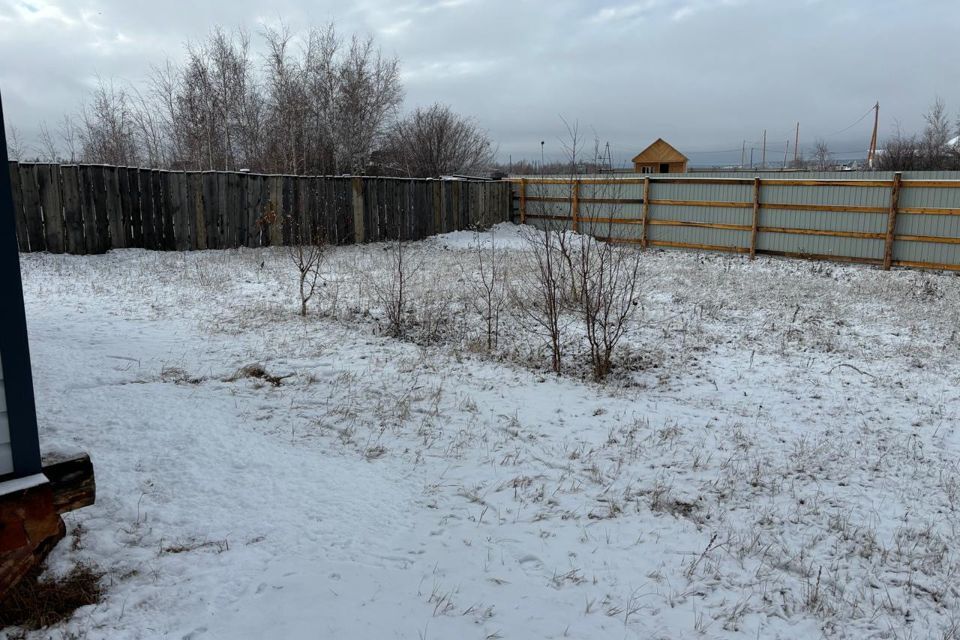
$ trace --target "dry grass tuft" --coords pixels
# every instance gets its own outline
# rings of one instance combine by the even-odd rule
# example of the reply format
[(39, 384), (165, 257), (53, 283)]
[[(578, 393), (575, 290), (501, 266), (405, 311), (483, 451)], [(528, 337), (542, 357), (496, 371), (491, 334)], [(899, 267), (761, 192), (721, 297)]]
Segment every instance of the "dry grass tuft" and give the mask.
[(99, 603), (102, 595), (100, 580), (103, 574), (84, 564), (78, 564), (69, 574), (61, 578), (40, 580), (41, 569), (37, 570), (22, 580), (7, 596), (0, 605), (0, 629), (11, 626), (34, 630), (50, 626), (71, 617), (75, 610), (81, 607)]
[(226, 379), (227, 382), (234, 382), (242, 378), (249, 378), (262, 380), (269, 383), (275, 387), (279, 387), (284, 379), (292, 377), (293, 373), (285, 376), (277, 376), (269, 374), (263, 366), (259, 364), (252, 364), (244, 367), (239, 370), (232, 376)]

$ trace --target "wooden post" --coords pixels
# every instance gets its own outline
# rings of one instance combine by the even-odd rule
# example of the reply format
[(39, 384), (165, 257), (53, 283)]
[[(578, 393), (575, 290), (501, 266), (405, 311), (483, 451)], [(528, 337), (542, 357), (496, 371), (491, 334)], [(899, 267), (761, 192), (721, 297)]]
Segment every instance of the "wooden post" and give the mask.
[(521, 177), (520, 182), (520, 223), (521, 225), (525, 224), (526, 212), (526, 179)]
[(649, 176), (645, 176), (644, 178), (642, 211), (641, 244), (642, 249), (647, 249), (648, 245), (648, 231), (649, 211), (650, 189), (650, 180)]
[(893, 177), (886, 232), (883, 262), (883, 270), (890, 270), (892, 262), (892, 258), (899, 201), (899, 197), (901, 186), (902, 176), (902, 172), (896, 172)]
[(579, 231), (579, 209), (580, 181), (576, 179), (573, 184), (572, 203), (571, 207), (572, 229), (575, 233)]
[(754, 178), (753, 191), (753, 210), (750, 245), (750, 259), (755, 260), (757, 240), (759, 227), (760, 205), (760, 200), (761, 180), (758, 176)]

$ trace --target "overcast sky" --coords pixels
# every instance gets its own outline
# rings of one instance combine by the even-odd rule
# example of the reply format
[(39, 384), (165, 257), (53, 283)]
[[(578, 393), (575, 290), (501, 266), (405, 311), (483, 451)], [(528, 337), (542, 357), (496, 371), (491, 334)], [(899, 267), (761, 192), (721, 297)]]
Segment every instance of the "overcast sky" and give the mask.
[(801, 148), (824, 136), (834, 151), (865, 153), (873, 121), (870, 116), (843, 132), (879, 100), (881, 141), (899, 123), (906, 131), (922, 128), (922, 114), (937, 95), (944, 99), (954, 119), (960, 107), (960, 3), (956, 0), (627, 0), (413, 0), (166, 0), (146, 3), (133, 0), (0, 0), (0, 83), (8, 125), (16, 126), (29, 143), (40, 121), (56, 122), (64, 112), (75, 112), (81, 96), (98, 76), (134, 81), (143, 78), (151, 63), (181, 56), (184, 42), (202, 38), (214, 24), (256, 30), (281, 19), (295, 29), (335, 20), (341, 32), (371, 33), (385, 53), (400, 57), (406, 91), (405, 108), (440, 101), (476, 118), (499, 145), (501, 159), (539, 159), (542, 139), (548, 159), (561, 157), (562, 116), (611, 144), (615, 161), (628, 158), (661, 136), (697, 162), (739, 162), (741, 143), (757, 146), (763, 129), (768, 131), (768, 160), (783, 156), (785, 142), (793, 139), (795, 122), (800, 121)]

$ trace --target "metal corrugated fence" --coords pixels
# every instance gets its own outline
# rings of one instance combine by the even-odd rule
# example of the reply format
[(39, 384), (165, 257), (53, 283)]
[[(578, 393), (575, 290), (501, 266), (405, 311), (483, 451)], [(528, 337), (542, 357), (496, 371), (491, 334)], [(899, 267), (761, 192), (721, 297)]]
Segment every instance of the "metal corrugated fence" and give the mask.
[(715, 175), (596, 176), (569, 178), (512, 178), (516, 219), (539, 225), (561, 225), (600, 237), (649, 246), (781, 255), (897, 266), (960, 270), (960, 172), (862, 172), (741, 175), (719, 172)]

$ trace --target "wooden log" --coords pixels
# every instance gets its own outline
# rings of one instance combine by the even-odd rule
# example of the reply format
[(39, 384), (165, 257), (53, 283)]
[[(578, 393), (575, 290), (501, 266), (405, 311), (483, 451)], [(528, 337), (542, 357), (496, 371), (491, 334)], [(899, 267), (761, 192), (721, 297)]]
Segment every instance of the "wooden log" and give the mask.
[(65, 233), (59, 165), (53, 164), (36, 165), (36, 178), (43, 212), (45, 241), (47, 251), (54, 253), (63, 253), (65, 249)]
[(0, 603), (12, 588), (32, 570), (40, 565), (59, 540), (65, 536), (65, 525), (55, 509), (52, 487), (43, 477), (38, 475), (35, 482), (21, 489), (0, 495)]
[(120, 188), (118, 168), (114, 166), (104, 166), (102, 169), (105, 189), (104, 194), (107, 236), (106, 245), (108, 249), (122, 248), (126, 247), (126, 239), (122, 218), (123, 214), (120, 199)]
[(648, 176), (644, 178), (643, 187), (643, 201), (641, 219), (642, 225), (640, 246), (645, 250), (649, 244), (649, 234), (648, 230), (649, 224), (650, 198), (650, 178)]
[(883, 258), (883, 270), (890, 270), (893, 257), (896, 223), (902, 179), (902, 172), (896, 172), (893, 177), (890, 198)]
[(0, 601), (29, 572), (40, 565), (59, 540), (65, 536), (65, 528), (61, 515), (66, 512), (94, 504), (95, 498), (95, 485), (93, 468), (88, 455), (59, 456), (44, 454), (42, 461), (42, 474), (22, 479), (23, 487), (0, 495)]
[(26, 221), (23, 216), (23, 209), (19, 163), (11, 160), (8, 165), (10, 179), (17, 239), (19, 251), (24, 253), (29, 251), (29, 241)]
[(86, 246), (84, 236), (84, 228), (83, 211), (80, 186), (79, 169), (75, 164), (61, 167), (61, 180), (63, 199), (63, 207), (65, 231), (65, 249), (67, 253), (78, 255), (86, 253)]
[(94, 470), (91, 460), (87, 454), (77, 454), (69, 455), (45, 452), (42, 456), (43, 473), (49, 481), (53, 494), (53, 503), (56, 513), (61, 514), (95, 504), (96, 488)]
[(761, 178), (758, 176), (754, 178), (753, 187), (753, 209), (749, 256), (751, 260), (755, 259), (756, 253), (760, 216), (760, 208)]
[(22, 203), (22, 213), (26, 225), (28, 246), (31, 252), (44, 251), (46, 247), (43, 225), (43, 221), (39, 190), (37, 184), (36, 169), (37, 165), (32, 163), (28, 164), (21, 163), (19, 166)]

